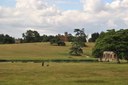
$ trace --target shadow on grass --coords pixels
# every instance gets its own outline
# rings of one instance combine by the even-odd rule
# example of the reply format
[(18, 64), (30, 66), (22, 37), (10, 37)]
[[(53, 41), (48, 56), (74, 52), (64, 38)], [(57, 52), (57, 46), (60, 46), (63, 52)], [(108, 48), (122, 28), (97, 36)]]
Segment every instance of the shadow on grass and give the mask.
[(57, 63), (66, 62), (64, 63), (73, 62), (79, 63), (84, 62), (98, 62), (97, 59), (88, 59), (82, 60), (84, 59), (77, 59), (79, 60), (75, 59), (77, 60), (71, 59), (72, 60), (68, 59), (53, 59), (49, 60), (0, 60), (0, 62), (14, 62), (12, 63), (17, 62), (21, 62), (25, 63), (30, 62), (38, 63), (45, 62), (55, 62)]
[(100, 80), (78, 80), (74, 82), (78, 83), (106, 83), (106, 81)]

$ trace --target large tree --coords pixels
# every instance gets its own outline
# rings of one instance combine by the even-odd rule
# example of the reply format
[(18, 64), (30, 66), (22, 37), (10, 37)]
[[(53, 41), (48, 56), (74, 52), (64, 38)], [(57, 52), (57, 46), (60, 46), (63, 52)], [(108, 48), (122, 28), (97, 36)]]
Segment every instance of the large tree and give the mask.
[(96, 41), (100, 34), (98, 33), (94, 33), (92, 34), (91, 35), (91, 39), (90, 37), (89, 42), (96, 42)]
[(87, 35), (86, 37), (86, 34), (84, 32), (84, 28), (82, 29), (75, 29), (74, 32), (76, 33), (74, 39), (72, 43), (72, 47), (70, 48), (70, 52), (68, 52), (72, 55), (81, 56), (79, 55), (83, 54), (83, 49), (81, 48), (87, 46), (85, 44)]
[[(100, 58), (102, 57), (102, 53), (105, 51), (112, 51), (116, 53), (118, 57), (118, 59), (123, 59), (121, 58), (128, 59), (128, 29), (122, 29), (118, 31), (116, 31), (113, 29), (114, 30), (109, 30), (106, 32), (102, 32), (100, 36), (97, 40), (94, 48), (92, 54), (96, 57)], [(119, 64), (119, 61), (118, 62)]]
[(34, 42), (40, 42), (41, 40), (40, 35), (37, 31), (27, 30), (27, 32), (26, 33), (22, 33), (24, 34), (22, 35), (26, 43), (27, 41), (27, 43)]

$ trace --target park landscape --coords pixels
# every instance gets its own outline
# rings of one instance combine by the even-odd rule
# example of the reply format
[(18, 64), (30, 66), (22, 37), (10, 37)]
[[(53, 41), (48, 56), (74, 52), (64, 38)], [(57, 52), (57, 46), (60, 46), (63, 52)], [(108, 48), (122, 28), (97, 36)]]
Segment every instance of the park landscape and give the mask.
[[(116, 62), (67, 62), (45, 62), (43, 67), (41, 62), (36, 62), (38, 63), (32, 62), (1, 62), (0, 65), (0, 85), (127, 85), (128, 83), (128, 72), (127, 63), (123, 60), (121, 64), (117, 64)], [(83, 48), (84, 52), (85, 51), (83, 55), (81, 56), (72, 56), (67, 53), (70, 47), (71, 47), (71, 43), (70, 42), (66, 42), (67, 46), (53, 46), (48, 43), (41, 42), (43, 43), (30, 43), (12, 44), (8, 44), (0, 45), (0, 59), (3, 60), (50, 60), (57, 59), (61, 60), (65, 59), (70, 60), (79, 60), (81, 59), (86, 60), (90, 59), (91, 60), (96, 59), (91, 56), (92, 50), (93, 46), (94, 48), (95, 43), (86, 43), (87, 47)]]
[(128, 0), (0, 0), (0, 85), (128, 85), (128, 15), (127, 17), (128, 9)]

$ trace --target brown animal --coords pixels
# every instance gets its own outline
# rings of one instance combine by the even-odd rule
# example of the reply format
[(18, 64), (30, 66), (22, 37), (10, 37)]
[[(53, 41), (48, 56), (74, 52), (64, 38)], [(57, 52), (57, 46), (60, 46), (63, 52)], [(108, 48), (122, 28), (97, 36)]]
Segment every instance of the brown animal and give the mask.
[(42, 62), (42, 66), (44, 66), (44, 62)]

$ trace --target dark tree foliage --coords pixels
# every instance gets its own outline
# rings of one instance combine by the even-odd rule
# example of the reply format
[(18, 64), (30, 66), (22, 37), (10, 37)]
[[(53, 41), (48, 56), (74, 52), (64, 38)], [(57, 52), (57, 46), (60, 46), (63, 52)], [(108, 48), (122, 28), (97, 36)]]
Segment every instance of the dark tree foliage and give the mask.
[(72, 43), (72, 47), (70, 48), (70, 52), (68, 52), (72, 55), (74, 55), (79, 56), (83, 54), (83, 49), (81, 48), (87, 46), (85, 44), (86, 40), (86, 36), (84, 32), (84, 29), (80, 30), (81, 29), (75, 29), (74, 32), (76, 32), (74, 39)]
[(109, 30), (106, 32), (102, 32), (98, 39), (97, 40), (94, 48), (92, 53), (93, 55), (94, 56), (99, 58), (102, 57), (102, 53), (105, 51), (114, 51), (117, 55), (119, 59), (125, 58), (123, 59), (128, 59), (128, 29), (122, 29), (118, 31), (116, 31), (113, 29), (114, 30)]
[(84, 32), (84, 28), (80, 29), (82, 30), (78, 29), (74, 29), (74, 32), (77, 34), (74, 36), (78, 37), (76, 39), (81, 42), (86, 42), (87, 40), (86, 39), (87, 37), (85, 33)]
[(74, 38), (75, 38), (72, 34), (68, 34), (68, 42), (73, 42)]
[(91, 35), (91, 39), (90, 37), (89, 42), (96, 42), (96, 41), (100, 34), (98, 33), (94, 33), (92, 34)]
[(80, 56), (81, 56), (82, 53), (83, 55), (83, 50), (79, 47), (73, 47), (69, 49), (71, 50), (70, 53), (71, 55)]
[(49, 36), (46, 35), (42, 35), (44, 36), (40, 36), (42, 37), (40, 38), (42, 42), (49, 42)]
[(15, 43), (15, 39), (12, 37), (8, 35), (0, 34), (0, 44), (11, 44)]
[(85, 43), (86, 41), (87, 36), (86, 35), (84, 32), (84, 27), (83, 29), (79, 30), (81, 29), (76, 29), (73, 31), (77, 33), (76, 34), (73, 42), (78, 42), (78, 44), (82, 47), (86, 47)]
[(66, 46), (65, 42), (60, 40), (61, 39), (57, 36), (54, 37), (53, 36), (51, 40), (50, 38), (50, 43), (51, 45), (60, 46)]
[(40, 36), (40, 34), (36, 31), (29, 30), (25, 33), (22, 34), (24, 35), (22, 35), (24, 39), (24, 41), (28, 43), (35, 42), (40, 42), (41, 41)]
[(53, 36), (51, 35), (49, 36), (48, 37), (48, 41), (51, 42), (52, 40), (53, 39), (57, 36)]
[(59, 37), (56, 36), (51, 39), (50, 40), (50, 44), (53, 45), (58, 45), (56, 44), (60, 41)]
[(58, 41), (57, 45), (58, 43), (58, 46), (66, 46), (66, 45), (64, 41)]

